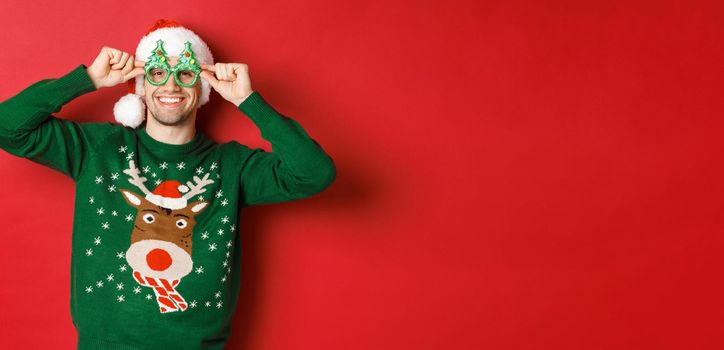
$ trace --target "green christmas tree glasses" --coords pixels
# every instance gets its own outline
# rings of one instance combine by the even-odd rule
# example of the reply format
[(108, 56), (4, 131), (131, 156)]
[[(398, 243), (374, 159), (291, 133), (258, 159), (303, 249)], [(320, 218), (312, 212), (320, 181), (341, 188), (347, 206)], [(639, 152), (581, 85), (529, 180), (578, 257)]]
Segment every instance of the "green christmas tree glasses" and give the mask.
[(193, 87), (198, 80), (201, 69), (191, 48), (191, 42), (186, 41), (184, 50), (179, 56), (177, 64), (172, 68), (168, 62), (167, 54), (163, 46), (163, 41), (158, 39), (157, 45), (153, 52), (148, 58), (144, 67), (146, 74), (146, 79), (151, 85), (158, 86), (165, 85), (170, 76), (173, 75), (176, 83), (180, 86), (185, 87)]

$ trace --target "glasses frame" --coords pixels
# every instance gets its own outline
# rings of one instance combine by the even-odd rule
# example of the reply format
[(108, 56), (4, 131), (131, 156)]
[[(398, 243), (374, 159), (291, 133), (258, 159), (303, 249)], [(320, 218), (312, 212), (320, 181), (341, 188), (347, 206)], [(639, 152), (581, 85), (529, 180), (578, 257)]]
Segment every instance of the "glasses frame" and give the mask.
[[(201, 69), (196, 61), (195, 56), (191, 48), (191, 42), (186, 41), (184, 50), (181, 54), (176, 66), (171, 67), (164, 49), (162, 40), (158, 40), (156, 48), (146, 62), (144, 67), (146, 79), (152, 86), (157, 86), (165, 85), (172, 74), (177, 85), (184, 87), (193, 87), (199, 79)], [(182, 83), (178, 76), (178, 71), (191, 71), (195, 73), (194, 79), (191, 83), (187, 84)], [(155, 69), (162, 69), (166, 72), (166, 76), (162, 82), (154, 82), (149, 73)]]

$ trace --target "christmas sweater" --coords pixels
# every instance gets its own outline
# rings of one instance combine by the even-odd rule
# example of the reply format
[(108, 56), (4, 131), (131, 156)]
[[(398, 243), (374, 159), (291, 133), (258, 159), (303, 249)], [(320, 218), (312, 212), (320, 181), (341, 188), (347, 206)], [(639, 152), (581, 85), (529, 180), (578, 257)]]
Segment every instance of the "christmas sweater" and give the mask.
[(71, 317), (78, 334), (78, 349), (222, 349), (228, 337), (239, 291), (240, 248), (238, 230), (238, 214), (242, 207), (302, 199), (321, 192), (335, 180), (336, 170), (332, 159), (304, 130), (296, 121), (277, 112), (255, 91), (238, 106), (238, 110), (248, 116), (272, 145), (272, 152), (247, 147), (235, 141), (217, 144), (198, 130), (190, 142), (176, 145), (160, 142), (146, 133), (145, 123), (135, 129), (108, 122), (77, 122), (54, 117), (64, 104), (81, 95), (96, 90), (83, 64), (60, 78), (41, 80), (0, 104), (0, 147), (11, 154), (25, 158), (59, 171), (73, 179), (76, 185), (71, 264)]

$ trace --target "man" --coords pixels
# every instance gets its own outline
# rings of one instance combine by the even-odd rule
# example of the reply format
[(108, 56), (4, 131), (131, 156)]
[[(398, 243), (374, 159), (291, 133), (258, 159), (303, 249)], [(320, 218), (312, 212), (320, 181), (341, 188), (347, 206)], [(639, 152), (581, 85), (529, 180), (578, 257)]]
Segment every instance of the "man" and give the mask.
[[(136, 56), (105, 46), (90, 67), (82, 65), (58, 79), (43, 79), (0, 104), (0, 148), (62, 172), (76, 181), (76, 193), (71, 264), (71, 315), (78, 334), (78, 349), (223, 349), (228, 337), (239, 290), (240, 246), (237, 241), (238, 213), (241, 207), (282, 202), (309, 197), (326, 189), (336, 178), (336, 169), (330, 156), (292, 119), (276, 112), (251, 86), (246, 64), (213, 62), (209, 49), (196, 34), (172, 21), (159, 20), (140, 42)], [(194, 128), (199, 107), (207, 102), (210, 86), (258, 125), (262, 136), (272, 144), (273, 152), (250, 148), (233, 141), (219, 145)], [(128, 82), (130, 93), (115, 105), (114, 114), (123, 126), (107, 122), (81, 123), (60, 119), (51, 114), (79, 95)]]

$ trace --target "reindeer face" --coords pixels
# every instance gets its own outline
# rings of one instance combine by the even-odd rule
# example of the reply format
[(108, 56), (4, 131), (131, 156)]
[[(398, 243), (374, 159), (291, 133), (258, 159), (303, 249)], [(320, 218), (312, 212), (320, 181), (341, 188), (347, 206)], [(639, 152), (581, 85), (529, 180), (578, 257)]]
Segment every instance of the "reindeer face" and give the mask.
[(193, 228), (197, 222), (193, 218), (207, 207), (208, 202), (204, 201), (193, 202), (180, 209), (168, 209), (152, 203), (132, 191), (124, 189), (119, 189), (127, 203), (137, 209), (137, 213), (131, 237), (131, 245), (126, 254), (126, 259), (135, 271), (139, 271), (146, 276), (173, 279), (181, 278), (191, 272), (193, 264), (191, 257)]
[(154, 204), (130, 190), (120, 189), (126, 202), (137, 209), (137, 213), (135, 221), (134, 229), (131, 234), (131, 244), (135, 243), (142, 240), (151, 239), (163, 240), (177, 245), (184, 250), (190, 255), (192, 250), (192, 233), (196, 222), (193, 218), (207, 207), (208, 202), (204, 201), (199, 201), (191, 203), (184, 208), (172, 210)]

